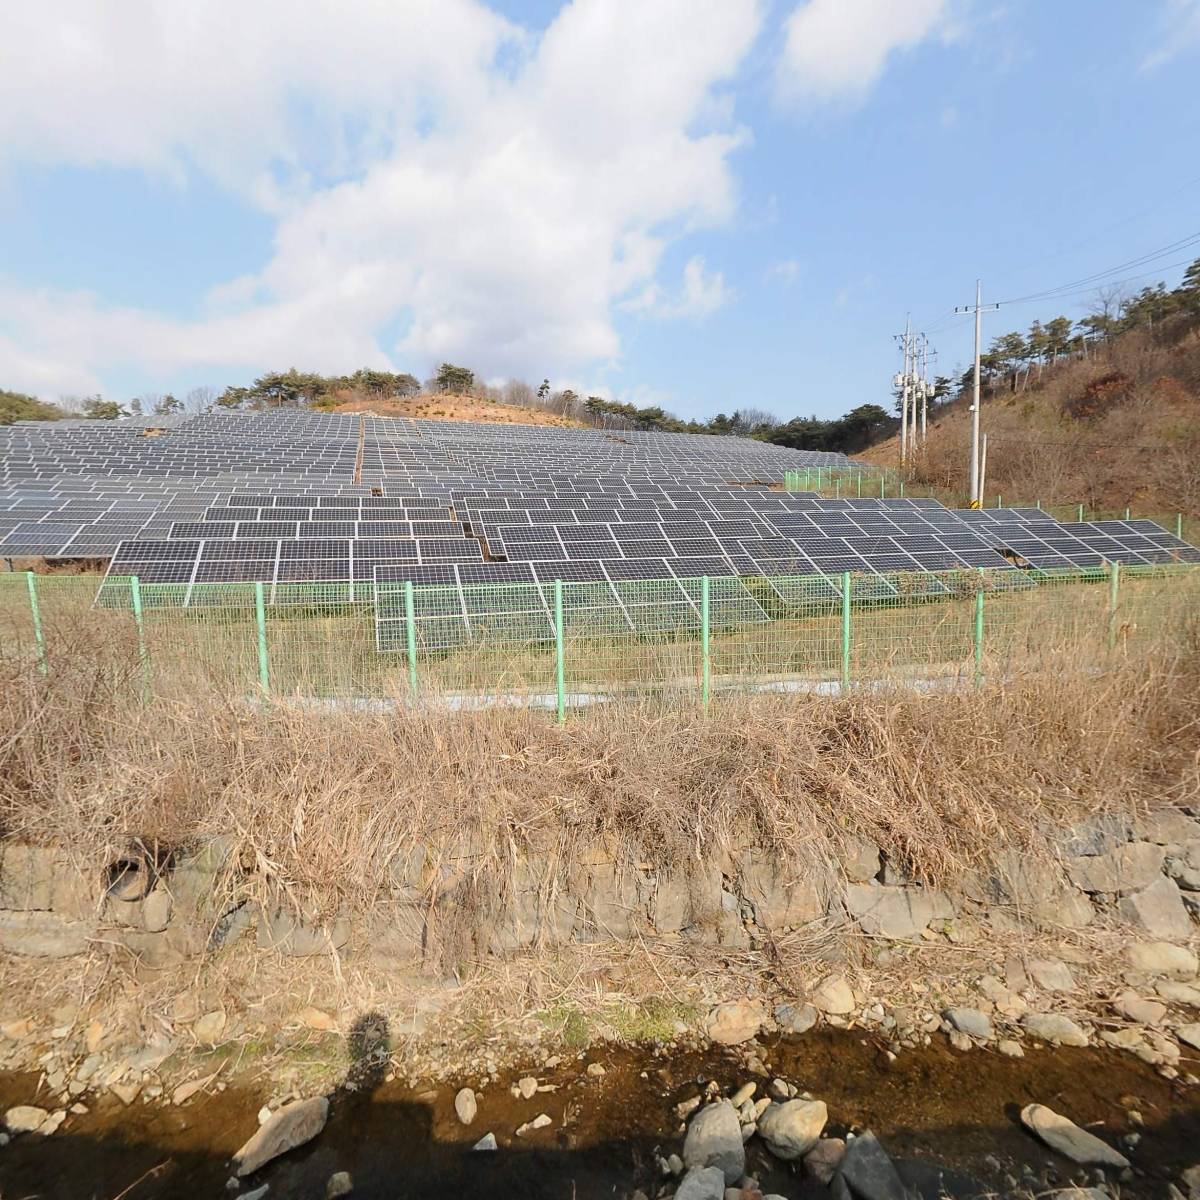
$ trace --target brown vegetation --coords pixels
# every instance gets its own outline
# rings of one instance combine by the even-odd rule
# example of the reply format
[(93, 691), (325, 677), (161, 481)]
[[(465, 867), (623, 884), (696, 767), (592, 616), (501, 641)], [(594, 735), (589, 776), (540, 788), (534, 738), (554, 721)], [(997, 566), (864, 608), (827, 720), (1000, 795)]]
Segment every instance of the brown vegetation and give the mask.
[[(1088, 350), (1088, 357), (1069, 358), (1046, 368), (1042, 377), (1021, 385), (1008, 379), (983, 396), (982, 426), (989, 436), (986, 491), (989, 498), (1002, 493), (1006, 503), (1085, 504), (1093, 511), (1116, 511), (1130, 505), (1138, 512), (1200, 514), (1200, 330), (1191, 327), (1179, 337), (1138, 328)], [(928, 446), (913, 465), (914, 481), (965, 494), (970, 432), (969, 396), (948, 406), (930, 423)], [(899, 447), (893, 437), (858, 456), (870, 462), (895, 466)]]
[(489, 424), (516, 424), (573, 428), (584, 428), (581, 422), (550, 412), (466, 394), (450, 393), (423, 393), (413, 396), (385, 399), (364, 397), (347, 391), (338, 395), (336, 404), (322, 406), (325, 410), (342, 413), (372, 413), (383, 416), (416, 419), (471, 422)]

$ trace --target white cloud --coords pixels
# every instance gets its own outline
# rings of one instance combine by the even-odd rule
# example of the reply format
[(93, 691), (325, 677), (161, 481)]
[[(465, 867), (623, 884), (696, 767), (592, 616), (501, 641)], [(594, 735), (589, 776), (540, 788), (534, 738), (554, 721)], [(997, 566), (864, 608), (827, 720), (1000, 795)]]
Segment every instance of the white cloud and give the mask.
[[(213, 288), (193, 320), (110, 306), (103, 297), (0, 287), (0, 324), (21, 356), (0, 345), (0, 370), (9, 386), (54, 376), (91, 379), (127, 362), (164, 373), (209, 364), (341, 370), (385, 361), (419, 370), (443, 357), (464, 360), (488, 374), (548, 372), (613, 359), (621, 351), (611, 312), (624, 298), (653, 287), (665, 248), (695, 229), (727, 221), (738, 203), (728, 160), (746, 137), (731, 121), (720, 85), (734, 74), (759, 29), (759, 0), (710, 0), (698, 21), (695, 0), (660, 0), (651, 6), (574, 0), (537, 40), (471, 0), (257, 0), (253, 5), (217, 0), (202, 5), (56, 0), (46, 5), (0, 7), (0, 43), (24, 48), (0, 79), (0, 170), (26, 162), (118, 165), (187, 181), (201, 171), (275, 216), (272, 255), (262, 270)], [(703, 315), (730, 298), (723, 277), (692, 258), (677, 292), (661, 300), (672, 315)], [(376, 332), (403, 327), (395, 344), (379, 346)]]
[(621, 305), (628, 311), (645, 313), (661, 319), (698, 318), (711, 314), (732, 300), (734, 293), (726, 286), (722, 272), (707, 272), (704, 257), (697, 255), (689, 259), (684, 267), (679, 288), (673, 292), (669, 292), (656, 282), (649, 284), (637, 295)]
[(799, 276), (802, 270), (802, 263), (796, 259), (783, 259), (770, 264), (763, 275), (769, 281), (779, 281), (788, 285), (794, 282)]
[(802, 0), (786, 19), (784, 47), (776, 66), (775, 87), (777, 99), (787, 107), (833, 102), (857, 105), (865, 99), (894, 53), (912, 48), (936, 33), (954, 37), (957, 29), (949, 24), (949, 0)]
[(1200, 46), (1200, 0), (1166, 0), (1159, 18), (1159, 34), (1156, 47), (1142, 59), (1141, 70), (1152, 70), (1164, 64), (1190, 48)]

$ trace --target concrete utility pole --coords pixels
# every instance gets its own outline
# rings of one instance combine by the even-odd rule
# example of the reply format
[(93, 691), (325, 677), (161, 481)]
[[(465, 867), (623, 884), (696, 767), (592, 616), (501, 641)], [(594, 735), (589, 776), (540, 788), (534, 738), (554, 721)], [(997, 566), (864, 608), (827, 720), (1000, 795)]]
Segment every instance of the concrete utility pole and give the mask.
[[(970, 507), (979, 507), (981, 503), (980, 486), (980, 410), (981, 384), (980, 378), (981, 348), (981, 314), (985, 310), (981, 300), (981, 283), (978, 279), (975, 306), (956, 306), (955, 313), (973, 311), (975, 318), (975, 338), (973, 392), (970, 476)], [(995, 311), (999, 305), (989, 305), (986, 311)]]
[(920, 433), (920, 443), (923, 448), (927, 437), (927, 415), (929, 388), (927, 376), (928, 350), (928, 336), (922, 333), (921, 360), (921, 367), (920, 371), (921, 381), (920, 388), (921, 410)]
[(901, 451), (900, 457), (902, 467), (907, 462), (909, 434), (909, 425), (910, 363), (911, 331), (911, 315), (906, 318), (906, 326), (903, 338), (902, 402), (900, 447)]

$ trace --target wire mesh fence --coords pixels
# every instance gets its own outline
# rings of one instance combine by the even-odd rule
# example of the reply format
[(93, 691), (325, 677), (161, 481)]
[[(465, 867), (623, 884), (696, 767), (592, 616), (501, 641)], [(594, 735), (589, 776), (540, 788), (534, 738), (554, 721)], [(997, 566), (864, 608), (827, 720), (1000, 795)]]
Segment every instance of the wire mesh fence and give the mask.
[(1090, 672), (1111, 659), (1184, 644), (1200, 622), (1200, 568), (1114, 566), (1072, 571), (969, 570), (866, 575), (673, 579), (445, 587), (391, 584), (349, 591), (340, 584), (145, 584), (140, 580), (14, 573), (0, 576), (0, 651), (47, 674), (102, 647), (127, 665), (131, 685), (146, 700), (216, 693), (234, 697), (366, 702), (546, 705), (559, 713), (617, 696), (691, 703), (734, 689), (828, 691), (894, 679), (922, 687), (979, 683), (1064, 664)]

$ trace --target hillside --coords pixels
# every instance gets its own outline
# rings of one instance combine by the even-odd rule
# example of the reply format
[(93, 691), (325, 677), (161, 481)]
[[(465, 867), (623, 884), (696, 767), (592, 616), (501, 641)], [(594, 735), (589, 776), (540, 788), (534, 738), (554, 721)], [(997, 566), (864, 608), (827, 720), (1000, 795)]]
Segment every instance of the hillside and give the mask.
[(372, 413), (385, 416), (418, 419), (472, 422), (490, 424), (513, 424), (575, 428), (583, 427), (581, 422), (543, 410), (460, 393), (423, 393), (407, 397), (372, 398), (349, 392), (342, 392), (334, 404), (320, 406), (326, 411), (345, 413)]
[[(1130, 506), (1139, 512), (1200, 514), (1200, 329), (1190, 322), (1151, 330), (1140, 327), (1088, 348), (1086, 357), (1078, 354), (1027, 372), (993, 376), (984, 389), (980, 418), (989, 441), (985, 488), (990, 503), (1001, 493), (1006, 503), (1085, 504), (1093, 511), (1111, 511)], [(927, 446), (916, 456), (908, 476), (913, 483), (967, 494), (969, 473), (970, 395), (969, 389), (931, 415)], [(855, 456), (864, 461), (895, 467), (899, 460), (898, 437), (892, 437)]]

